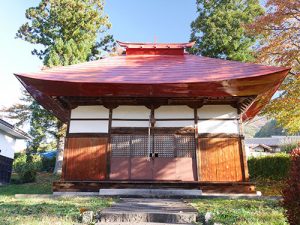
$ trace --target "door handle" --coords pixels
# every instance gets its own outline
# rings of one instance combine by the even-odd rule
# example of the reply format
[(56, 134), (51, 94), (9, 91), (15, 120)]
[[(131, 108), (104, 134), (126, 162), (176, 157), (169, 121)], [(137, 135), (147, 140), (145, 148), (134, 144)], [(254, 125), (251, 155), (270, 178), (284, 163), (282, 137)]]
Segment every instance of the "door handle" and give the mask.
[(152, 158), (157, 158), (159, 154), (157, 153), (149, 153), (149, 157)]

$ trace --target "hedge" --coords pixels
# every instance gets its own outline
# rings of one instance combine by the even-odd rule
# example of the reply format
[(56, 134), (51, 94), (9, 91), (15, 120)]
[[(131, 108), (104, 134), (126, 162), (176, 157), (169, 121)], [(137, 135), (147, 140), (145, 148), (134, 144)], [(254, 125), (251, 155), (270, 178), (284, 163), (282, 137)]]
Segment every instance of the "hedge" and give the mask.
[(261, 178), (263, 179), (280, 180), (285, 179), (287, 178), (290, 165), (290, 155), (285, 153), (277, 153), (277, 154), (265, 156), (255, 157), (248, 159), (248, 166), (250, 178), (253, 179)]

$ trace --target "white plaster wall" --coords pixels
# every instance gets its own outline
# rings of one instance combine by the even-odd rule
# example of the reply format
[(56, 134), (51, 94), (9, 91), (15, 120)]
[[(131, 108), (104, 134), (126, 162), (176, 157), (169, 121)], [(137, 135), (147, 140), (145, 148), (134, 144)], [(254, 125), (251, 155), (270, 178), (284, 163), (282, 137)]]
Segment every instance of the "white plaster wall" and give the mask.
[(183, 120), (179, 121), (156, 121), (155, 126), (156, 127), (194, 127), (194, 120)]
[(149, 121), (123, 121), (113, 120), (112, 123), (112, 127), (149, 127)]
[(149, 119), (151, 111), (151, 110), (144, 106), (120, 106), (114, 109), (113, 108), (112, 118), (115, 119)]
[(198, 133), (220, 133), (233, 134), (237, 134), (239, 133), (238, 126), (238, 121), (236, 120), (199, 120), (198, 123)]
[(108, 133), (108, 120), (84, 120), (71, 120), (70, 122), (69, 133)]
[(162, 106), (155, 110), (155, 118), (158, 119), (176, 119), (180, 118), (185, 119), (193, 119), (194, 117), (194, 110), (191, 108), (187, 106)]
[(6, 135), (6, 133), (0, 131), (0, 151), (1, 149), (0, 155), (13, 159), (14, 157), (15, 147), (16, 139), (10, 136)]
[(229, 105), (204, 105), (204, 106), (198, 109), (198, 117), (201, 119), (220, 118), (238, 118), (238, 116), (237, 109)]
[(109, 110), (106, 108), (102, 106), (78, 106), (78, 107), (72, 110), (71, 113), (71, 119), (75, 119), (97, 118), (101, 118), (106, 119), (104, 118), (109, 118)]

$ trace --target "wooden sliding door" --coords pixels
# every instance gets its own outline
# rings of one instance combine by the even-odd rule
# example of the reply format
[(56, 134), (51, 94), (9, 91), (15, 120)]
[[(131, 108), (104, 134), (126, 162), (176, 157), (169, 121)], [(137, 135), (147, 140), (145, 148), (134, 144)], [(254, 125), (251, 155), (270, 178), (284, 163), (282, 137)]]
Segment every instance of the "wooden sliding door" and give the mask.
[(70, 137), (66, 139), (65, 149), (64, 151), (63, 170), (62, 179), (69, 181), (89, 181), (104, 180), (107, 175), (107, 164), (107, 157), (106, 153), (107, 149), (107, 137)]
[(112, 135), (111, 144), (112, 147), (110, 179), (117, 180), (162, 180), (195, 181), (196, 179), (195, 140), (194, 134), (156, 134), (155, 130), (150, 137), (146, 134), (142, 135), (130, 134), (116, 134)]

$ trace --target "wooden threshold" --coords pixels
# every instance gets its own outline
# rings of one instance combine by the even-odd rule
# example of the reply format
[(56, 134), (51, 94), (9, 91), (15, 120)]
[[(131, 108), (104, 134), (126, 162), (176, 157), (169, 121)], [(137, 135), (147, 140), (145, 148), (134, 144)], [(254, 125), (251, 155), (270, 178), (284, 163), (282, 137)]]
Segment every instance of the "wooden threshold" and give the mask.
[(254, 183), (250, 182), (208, 182), (188, 181), (184, 182), (180, 181), (164, 181), (134, 180), (129, 181), (111, 180), (104, 180), (102, 181), (57, 181), (53, 182), (53, 192), (98, 192), (101, 188), (105, 189), (124, 188), (132, 188), (155, 189), (157, 188), (162, 189), (200, 189), (204, 192), (209, 193), (255, 193), (255, 187)]

